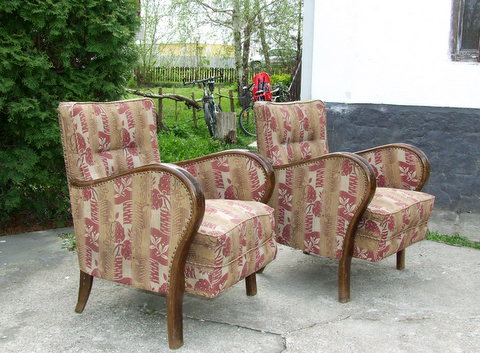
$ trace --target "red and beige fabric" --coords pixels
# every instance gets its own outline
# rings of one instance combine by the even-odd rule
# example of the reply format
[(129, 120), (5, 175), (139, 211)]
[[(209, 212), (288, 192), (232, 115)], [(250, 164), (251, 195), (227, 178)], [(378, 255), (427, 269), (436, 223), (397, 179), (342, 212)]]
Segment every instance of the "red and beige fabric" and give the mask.
[(420, 190), (428, 176), (428, 168), (424, 167), (429, 164), (426, 156), (419, 150), (407, 145), (399, 144), (391, 144), (357, 152), (357, 154), (366, 159), (373, 169), (375, 175), (377, 187), (381, 187), (396, 188), (408, 190)]
[[(247, 295), (255, 295), (255, 272), (264, 267), (276, 257), (273, 209), (265, 204), (272, 192), (274, 174), (269, 164), (262, 156), (246, 151), (226, 151), (187, 162), (195, 176), (179, 166), (160, 163), (156, 132), (154, 103), (147, 99), (102, 103), (62, 103), (59, 107), (59, 114), (75, 232), (81, 276), (80, 292), (76, 310), (81, 313), (86, 303), (93, 277), (98, 277), (167, 295), (169, 336), (170, 347), (177, 348), (183, 343), (181, 305), (184, 290), (193, 294), (209, 297), (216, 296), (242, 279), (247, 279)], [(206, 199), (201, 186), (210, 184), (223, 191), (214, 192), (207, 188)], [(242, 183), (246, 185), (246, 190), (239, 190)]]
[(64, 147), (67, 172), (69, 178), (82, 181), (95, 180), (128, 171), (141, 166), (160, 163), (156, 130), (156, 124), (155, 107), (152, 100), (141, 100), (105, 103), (94, 103), (82, 104), (70, 102), (60, 104), (59, 109), (61, 117), (62, 136)]
[(407, 246), (416, 242), (424, 239), (428, 230), (427, 223), (433, 207), (434, 198), (430, 195), (422, 192), (390, 188), (377, 187), (374, 196), (362, 217), (355, 236), (355, 242), (354, 257), (376, 262), (401, 250)]
[(211, 154), (207, 156), (190, 160), (175, 163), (185, 169), (195, 177), (200, 184), (207, 199), (232, 199), (250, 201), (260, 201), (265, 198), (268, 184), (268, 176), (265, 172), (265, 167), (262, 160), (256, 160), (235, 150), (230, 150), (230, 152), (219, 154)]
[(404, 144), (391, 144), (355, 153), (329, 153), (326, 132), (326, 110), (324, 102), (312, 101), (283, 103), (257, 102), (254, 107), (257, 126), (257, 140), (259, 152), (274, 164), (276, 183), (273, 195), (269, 203), (275, 210), (277, 242), (310, 253), (340, 259), (339, 276), (339, 301), (348, 301), (350, 297), (349, 289), (351, 256), (375, 262), (393, 254), (397, 254), (397, 268), (401, 269), (404, 265), (404, 248), (425, 238), (427, 231), (427, 223), (434, 204), (434, 196), (419, 191), (429, 177), (429, 163), (423, 152), (412, 146)]
[(249, 201), (225, 200), (218, 199), (216, 200), (207, 200), (204, 218), (190, 248), (186, 266), (186, 292), (209, 297), (215, 296), (247, 276), (263, 268), (269, 261), (275, 257), (276, 247), (273, 236), (274, 228), (273, 208), (259, 202)]
[(307, 160), (328, 153), (328, 149), (326, 125), (326, 109), (323, 103), (319, 101), (313, 101), (307, 104), (267, 104), (261, 102), (255, 103), (255, 110), (257, 129), (257, 136), (259, 133), (261, 137), (256, 138), (259, 152), (270, 160), (274, 166), (283, 165), (290, 163)]

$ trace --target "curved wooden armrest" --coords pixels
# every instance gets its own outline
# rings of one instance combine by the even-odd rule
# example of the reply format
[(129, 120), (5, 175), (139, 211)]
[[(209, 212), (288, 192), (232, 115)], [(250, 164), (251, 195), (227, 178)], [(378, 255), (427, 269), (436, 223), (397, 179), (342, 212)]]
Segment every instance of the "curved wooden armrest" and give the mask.
[(388, 187), (420, 191), (428, 180), (430, 173), (430, 164), (425, 154), (418, 148), (408, 144), (398, 143), (379, 146), (369, 149), (360, 151), (355, 153), (364, 158), (373, 168), (377, 182), (377, 186), (382, 187)]
[(202, 186), (206, 198), (215, 199), (221, 198), (226, 199), (253, 200), (265, 203), (270, 199), (275, 182), (274, 172), (270, 162), (265, 158), (257, 153), (246, 150), (226, 150), (190, 160), (176, 162), (175, 164), (184, 168), (196, 178)]

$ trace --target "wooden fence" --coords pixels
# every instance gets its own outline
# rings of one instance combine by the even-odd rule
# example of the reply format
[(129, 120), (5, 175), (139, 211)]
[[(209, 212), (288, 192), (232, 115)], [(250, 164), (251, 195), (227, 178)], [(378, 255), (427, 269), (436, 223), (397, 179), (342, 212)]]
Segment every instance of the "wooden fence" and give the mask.
[[(216, 80), (217, 83), (221, 83), (232, 84), (236, 82), (237, 76), (237, 71), (233, 68), (217, 68), (195, 67), (157, 67), (144, 72), (140, 69), (135, 69), (135, 74), (138, 85), (158, 85), (167, 82), (182, 82), (183, 80), (190, 81), (201, 79), (213, 76), (223, 75), (223, 79)], [(277, 68), (268, 71), (271, 75), (282, 74), (286, 72), (283, 68)], [(252, 76), (255, 74), (258, 72), (254, 72)]]

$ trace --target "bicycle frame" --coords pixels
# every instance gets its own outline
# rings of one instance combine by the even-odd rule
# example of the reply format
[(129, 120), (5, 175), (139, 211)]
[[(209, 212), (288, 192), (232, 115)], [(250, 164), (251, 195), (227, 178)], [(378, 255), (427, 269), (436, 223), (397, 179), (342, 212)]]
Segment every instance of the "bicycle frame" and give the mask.
[(205, 103), (210, 103), (214, 102), (214, 81), (212, 80), (208, 80), (210, 81), (204, 81), (203, 83), (202, 81), (204, 94), (203, 93), (202, 101)]
[(204, 79), (200, 80), (196, 80), (189, 82), (185, 82), (185, 78), (183, 81), (184, 85), (193, 85), (201, 83), (203, 87), (204, 94), (203, 92), (202, 102), (205, 115), (205, 119), (207, 127), (211, 136), (215, 138), (216, 128), (216, 114), (220, 109), (214, 100), (214, 91), (215, 79), (223, 78), (223, 74), (218, 76), (214, 76)]

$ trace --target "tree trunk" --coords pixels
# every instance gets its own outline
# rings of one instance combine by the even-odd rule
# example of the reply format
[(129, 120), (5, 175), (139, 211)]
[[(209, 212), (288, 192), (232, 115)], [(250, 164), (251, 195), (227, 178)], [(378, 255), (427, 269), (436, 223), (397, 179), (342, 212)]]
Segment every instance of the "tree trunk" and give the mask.
[(251, 16), (250, 5), (250, 0), (244, 0), (244, 13), (243, 11), (245, 25), (243, 31), (243, 46), (242, 59), (242, 63), (244, 74), (242, 78), (242, 86), (248, 85), (249, 77), (250, 77), (249, 62), (250, 48), (252, 29), (254, 20)]
[(298, 0), (298, 11), (297, 34), (296, 43), (297, 49), (296, 64), (293, 70), (295, 70), (298, 66), (299, 65), (302, 58), (302, 31), (303, 23), (302, 10), (303, 2), (302, 0)]
[(242, 41), (241, 24), (240, 22), (241, 18), (240, 16), (241, 12), (240, 4), (240, 0), (234, 0), (233, 5), (234, 5), (232, 13), (233, 40), (234, 40), (235, 65), (237, 69), (237, 85), (238, 95), (242, 94), (242, 89), (243, 85), (242, 82), (242, 78), (244, 75), (242, 63)]
[(265, 64), (265, 68), (267, 71), (270, 70), (271, 65), (269, 53), (269, 46), (266, 39), (266, 35), (265, 26), (264, 22), (263, 17), (260, 11), (260, 2), (259, 0), (255, 0), (255, 12), (258, 13), (257, 21), (260, 41), (261, 43), (261, 48), (262, 54), (264, 58)]

